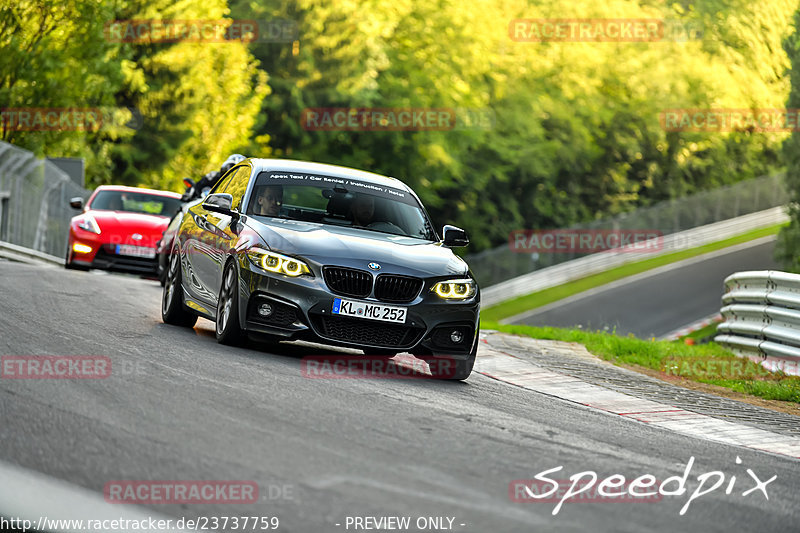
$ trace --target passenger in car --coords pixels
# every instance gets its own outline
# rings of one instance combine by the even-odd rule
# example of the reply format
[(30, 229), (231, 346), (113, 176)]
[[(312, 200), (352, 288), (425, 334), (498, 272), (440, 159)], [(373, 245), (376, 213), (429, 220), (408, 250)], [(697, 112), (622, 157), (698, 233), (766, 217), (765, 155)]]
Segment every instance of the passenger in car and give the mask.
[(354, 227), (355, 226), (368, 227), (374, 220), (375, 204), (374, 199), (371, 195), (357, 194), (352, 202), (350, 212)]

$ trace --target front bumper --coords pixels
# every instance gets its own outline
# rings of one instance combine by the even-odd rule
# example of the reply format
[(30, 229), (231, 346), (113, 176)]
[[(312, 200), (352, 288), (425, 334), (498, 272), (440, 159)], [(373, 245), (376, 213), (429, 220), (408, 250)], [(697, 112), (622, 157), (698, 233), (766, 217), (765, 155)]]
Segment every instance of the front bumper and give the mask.
[(156, 275), (158, 263), (156, 257), (152, 258), (147, 258), (119, 255), (104, 247), (97, 251), (90, 267), (114, 271), (137, 273), (141, 274)]
[[(73, 236), (69, 242), (69, 255), (68, 260), (71, 264), (82, 267), (148, 275), (156, 274), (157, 268), (157, 257), (151, 258), (128, 256), (116, 254), (116, 246), (104, 243), (98, 239), (94, 239), (84, 236), (77, 238)], [(92, 251), (85, 253), (78, 253), (72, 248), (76, 243), (90, 247)]]
[[(265, 272), (244, 258), (240, 262), (241, 279), (239, 304), (243, 327), (250, 334), (263, 334), (288, 340), (301, 339), (320, 341), (324, 343), (363, 349), (371, 348), (434, 354), (468, 354), (472, 349), (478, 327), (480, 306), (478, 291), (472, 298), (462, 302), (445, 301), (429, 291), (435, 280), (426, 280), (419, 296), (407, 304), (388, 303), (372, 298), (356, 298), (334, 294), (327, 286), (322, 276), (301, 276), (296, 278)], [(332, 313), (333, 303), (336, 298), (408, 308), (405, 324), (401, 324), (336, 315)], [(272, 313), (266, 319), (258, 314), (258, 307), (265, 303), (269, 304)], [(459, 330), (463, 339), (458, 343), (451, 342), (450, 337), (453, 330)]]

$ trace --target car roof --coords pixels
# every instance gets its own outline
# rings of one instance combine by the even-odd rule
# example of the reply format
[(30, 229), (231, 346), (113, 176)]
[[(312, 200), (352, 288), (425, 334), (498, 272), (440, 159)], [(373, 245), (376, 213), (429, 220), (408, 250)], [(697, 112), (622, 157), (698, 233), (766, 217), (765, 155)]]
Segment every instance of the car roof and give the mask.
[(268, 171), (294, 172), (355, 179), (377, 185), (392, 187), (413, 193), (411, 189), (398, 179), (366, 171), (340, 166), (328, 164), (294, 160), (280, 159), (249, 158), (247, 161), (251, 163), (257, 172)]
[(175, 192), (138, 187), (133, 187), (118, 185), (102, 185), (97, 187), (97, 191), (107, 190), (112, 191), (138, 192), (171, 197), (177, 199), (181, 199), (181, 194)]

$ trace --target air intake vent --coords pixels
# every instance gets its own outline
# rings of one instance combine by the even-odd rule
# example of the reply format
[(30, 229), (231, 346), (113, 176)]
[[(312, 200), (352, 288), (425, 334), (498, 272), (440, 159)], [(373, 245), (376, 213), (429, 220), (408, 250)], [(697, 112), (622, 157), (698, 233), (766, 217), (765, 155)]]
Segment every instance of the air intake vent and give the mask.
[(375, 286), (375, 297), (383, 301), (399, 303), (412, 301), (419, 293), (422, 287), (423, 283), (422, 279), (412, 277), (382, 274), (378, 277)]
[(372, 276), (369, 272), (353, 269), (338, 267), (323, 267), (323, 275), (326, 283), (330, 290), (335, 293), (340, 295), (361, 298), (365, 298), (370, 295), (372, 288)]
[(412, 327), (402, 325), (381, 323), (344, 317), (313, 316), (315, 327), (323, 337), (362, 345), (392, 348), (405, 348), (413, 346), (421, 337), (425, 330), (424, 328)]

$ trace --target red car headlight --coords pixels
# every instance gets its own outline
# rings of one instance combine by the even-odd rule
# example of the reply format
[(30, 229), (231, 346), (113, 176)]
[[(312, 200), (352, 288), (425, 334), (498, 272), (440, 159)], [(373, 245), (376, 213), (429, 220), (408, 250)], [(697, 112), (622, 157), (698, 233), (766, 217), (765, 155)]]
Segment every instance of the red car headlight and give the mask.
[(85, 231), (91, 232), (100, 235), (101, 231), (97, 222), (92, 215), (87, 213), (83, 215), (81, 219), (78, 220), (77, 226)]

